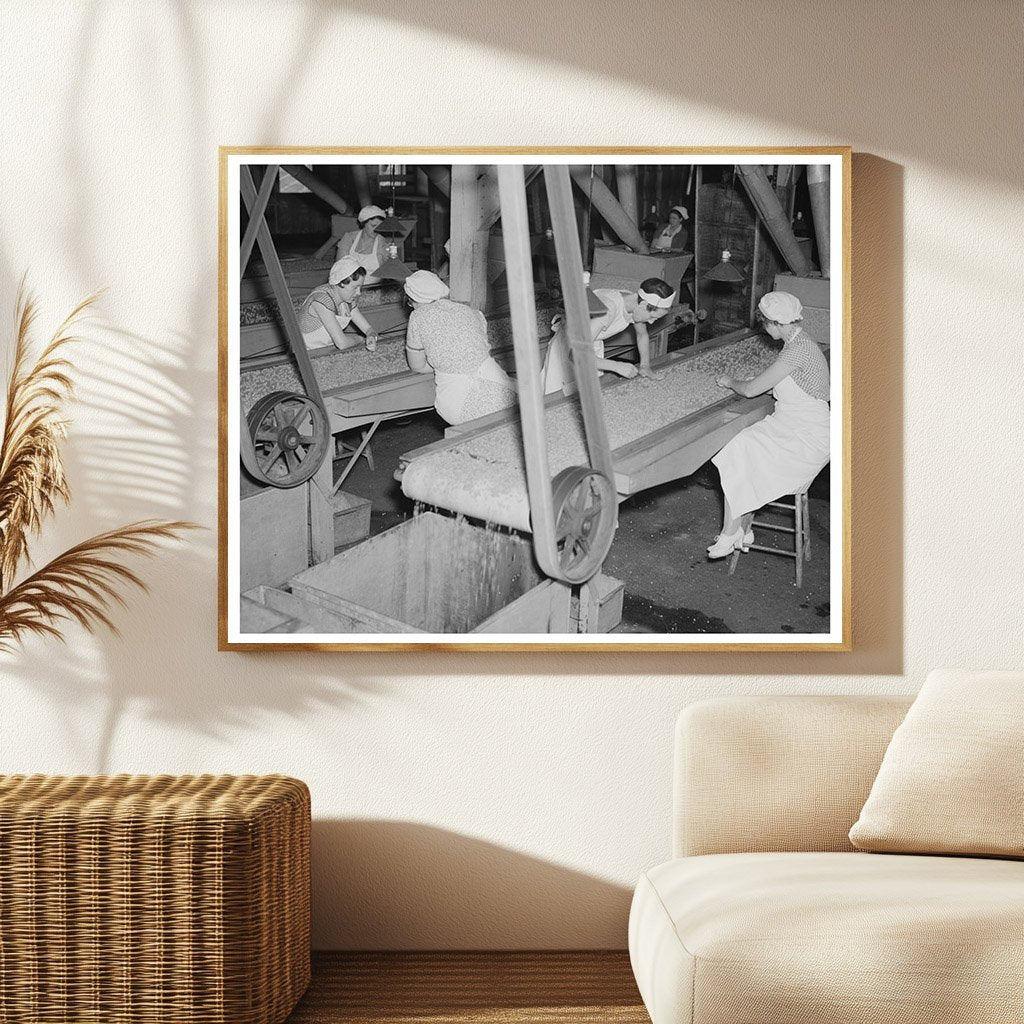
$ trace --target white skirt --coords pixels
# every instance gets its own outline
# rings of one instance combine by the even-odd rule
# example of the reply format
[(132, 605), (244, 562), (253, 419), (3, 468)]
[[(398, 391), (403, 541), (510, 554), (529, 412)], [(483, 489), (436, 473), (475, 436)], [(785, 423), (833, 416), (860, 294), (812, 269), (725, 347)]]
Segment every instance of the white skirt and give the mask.
[(795, 403), (779, 401), (773, 414), (741, 431), (712, 460), (719, 470), (723, 491), (733, 516), (739, 516), (758, 509), (782, 496), (797, 493), (808, 486), (830, 460), (830, 411), (827, 403), (812, 399)]

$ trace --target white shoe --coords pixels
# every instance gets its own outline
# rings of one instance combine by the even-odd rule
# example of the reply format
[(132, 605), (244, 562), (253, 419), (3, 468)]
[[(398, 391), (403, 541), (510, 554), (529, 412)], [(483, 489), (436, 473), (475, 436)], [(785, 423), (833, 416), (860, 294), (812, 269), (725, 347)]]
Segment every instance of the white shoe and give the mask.
[(748, 529), (744, 535), (742, 545), (742, 550), (747, 550), (750, 546), (754, 544), (755, 540), (754, 534), (752, 529)]
[(717, 559), (725, 557), (738, 548), (742, 548), (746, 542), (746, 534), (741, 526), (734, 534), (720, 533), (714, 544), (708, 547), (707, 553), (708, 559)]

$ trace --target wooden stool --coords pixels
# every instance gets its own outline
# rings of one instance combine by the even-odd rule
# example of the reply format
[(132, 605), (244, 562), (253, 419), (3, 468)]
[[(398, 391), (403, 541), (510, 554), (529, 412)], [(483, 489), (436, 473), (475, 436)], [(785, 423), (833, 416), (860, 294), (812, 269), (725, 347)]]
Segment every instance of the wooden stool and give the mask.
[[(752, 544), (742, 550), (753, 550), (795, 559), (795, 586), (802, 587), (803, 562), (811, 559), (810, 519), (807, 489), (794, 493), (792, 504), (781, 501), (770, 502), (756, 512), (751, 528), (765, 529), (792, 535), (794, 539), (794, 546), (793, 550), (756, 544)], [(771, 509), (793, 514), (793, 526), (781, 525), (757, 518), (758, 515), (767, 514)], [(728, 569), (730, 576), (734, 573), (741, 551), (737, 548), (731, 556)]]
[(374, 459), (368, 438), (374, 433), (370, 430), (364, 430), (360, 435), (360, 441), (356, 444), (351, 444), (343, 440), (342, 436), (337, 436), (335, 446), (335, 460), (348, 459), (353, 463), (360, 457), (364, 457), (371, 472), (375, 471)]

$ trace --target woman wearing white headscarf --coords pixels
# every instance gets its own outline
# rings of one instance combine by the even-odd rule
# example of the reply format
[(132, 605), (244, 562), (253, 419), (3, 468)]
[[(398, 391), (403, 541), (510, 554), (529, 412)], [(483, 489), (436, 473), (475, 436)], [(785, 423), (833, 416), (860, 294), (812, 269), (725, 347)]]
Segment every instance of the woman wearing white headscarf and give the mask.
[[(605, 313), (591, 319), (591, 336), (599, 372), (612, 372), (627, 379), (639, 375), (660, 380), (663, 375), (652, 371), (650, 361), (650, 344), (647, 325), (665, 315), (674, 303), (676, 294), (669, 284), (657, 277), (644, 280), (636, 292), (625, 292), (614, 289), (595, 289), (593, 293), (605, 307)], [(552, 323), (553, 332), (549, 342), (542, 371), (542, 381), (545, 394), (568, 389), (574, 380), (570, 351), (560, 314)], [(640, 365), (605, 358), (604, 341), (630, 328), (634, 328)]]
[(796, 296), (786, 292), (769, 292), (761, 298), (757, 314), (767, 334), (781, 346), (777, 360), (754, 379), (743, 381), (728, 377), (718, 377), (717, 384), (750, 399), (771, 390), (776, 402), (773, 414), (739, 432), (712, 460), (719, 470), (724, 496), (723, 530), (708, 550), (709, 559), (720, 558), (753, 542), (750, 526), (756, 510), (786, 494), (793, 494), (807, 487), (830, 460), (830, 376), (828, 364), (817, 344), (801, 330), (802, 306)]
[(378, 338), (377, 333), (356, 307), (355, 303), (367, 272), (355, 258), (346, 256), (339, 260), (332, 266), (327, 284), (315, 287), (303, 301), (298, 314), (299, 327), (307, 348), (314, 349), (332, 345), (341, 350), (359, 345), (358, 338), (344, 332), (351, 322), (365, 335), (365, 345), (368, 351), (375, 351)]
[(686, 249), (688, 238), (688, 232), (684, 226), (684, 222), (690, 218), (685, 206), (674, 206), (670, 212), (667, 224), (660, 225), (655, 234), (651, 246), (652, 252), (681, 251)]
[(482, 312), (450, 300), (448, 287), (432, 272), (419, 269), (404, 280), (404, 290), (413, 309), (409, 319), (406, 340), (406, 356), (411, 369), (424, 374), (433, 371), (435, 378), (435, 409), (450, 424), (457, 424), (513, 406), (516, 401), (516, 386), (490, 355), (486, 321)]
[(345, 233), (337, 247), (337, 258), (348, 256), (356, 259), (364, 269), (370, 281), (374, 280), (373, 275), (385, 259), (388, 240), (376, 233), (376, 228), (386, 219), (387, 213), (379, 206), (369, 205), (360, 209), (356, 217), (361, 229)]

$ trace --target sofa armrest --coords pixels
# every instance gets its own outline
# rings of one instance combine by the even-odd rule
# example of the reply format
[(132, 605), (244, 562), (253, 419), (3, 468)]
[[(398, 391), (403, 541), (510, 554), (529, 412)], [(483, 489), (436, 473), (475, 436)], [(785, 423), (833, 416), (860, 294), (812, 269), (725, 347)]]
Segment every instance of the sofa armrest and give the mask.
[(679, 716), (676, 729), (674, 857), (733, 852), (804, 851), (851, 851), (848, 834), (868, 795), (891, 737), (912, 702), (909, 697), (841, 696), (758, 696), (717, 699), (688, 706)]

